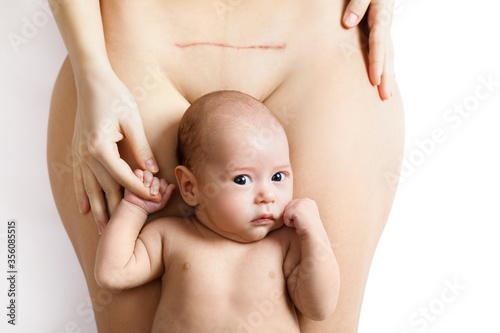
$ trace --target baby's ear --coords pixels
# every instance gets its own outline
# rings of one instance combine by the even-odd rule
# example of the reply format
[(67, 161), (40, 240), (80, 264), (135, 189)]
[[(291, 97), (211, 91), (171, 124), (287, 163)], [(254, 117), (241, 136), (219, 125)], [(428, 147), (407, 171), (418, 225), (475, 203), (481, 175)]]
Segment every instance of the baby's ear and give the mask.
[(198, 206), (199, 202), (194, 189), (197, 185), (197, 181), (193, 173), (185, 166), (180, 165), (175, 168), (175, 174), (179, 190), (184, 200), (188, 205), (193, 207)]

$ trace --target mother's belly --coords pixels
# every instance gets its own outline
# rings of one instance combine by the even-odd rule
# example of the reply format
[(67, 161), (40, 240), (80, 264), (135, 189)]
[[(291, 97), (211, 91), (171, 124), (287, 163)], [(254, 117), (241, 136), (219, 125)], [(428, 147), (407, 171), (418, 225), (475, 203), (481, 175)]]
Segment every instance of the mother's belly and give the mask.
[[(228, 89), (244, 91), (260, 100), (265, 100), (287, 77), (298, 64), (303, 62), (302, 55), (333, 42), (344, 32), (340, 25), (342, 1), (328, 0), (305, 1), (299, 0), (268, 0), (245, 1), (241, 0), (197, 1), (132, 1), (104, 0), (101, 4), (108, 55), (116, 73), (126, 81), (128, 77), (136, 81), (141, 79), (140, 70), (150, 66), (160, 68), (167, 78), (171, 87), (189, 102), (210, 91)], [(130, 70), (131, 65), (136, 69), (136, 73)]]

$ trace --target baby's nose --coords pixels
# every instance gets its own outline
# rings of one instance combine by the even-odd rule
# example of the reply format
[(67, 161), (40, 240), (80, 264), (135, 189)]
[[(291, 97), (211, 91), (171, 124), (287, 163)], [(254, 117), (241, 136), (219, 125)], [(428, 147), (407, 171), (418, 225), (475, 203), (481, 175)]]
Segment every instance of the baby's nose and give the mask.
[(274, 202), (276, 198), (275, 195), (274, 191), (271, 186), (267, 185), (261, 187), (258, 194), (256, 198), (256, 202), (259, 203), (267, 203)]

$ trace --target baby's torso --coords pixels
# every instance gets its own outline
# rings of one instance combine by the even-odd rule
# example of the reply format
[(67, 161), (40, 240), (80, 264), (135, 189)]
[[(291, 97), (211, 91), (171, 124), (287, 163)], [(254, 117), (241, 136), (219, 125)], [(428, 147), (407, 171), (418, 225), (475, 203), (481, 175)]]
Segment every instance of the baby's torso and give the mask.
[(292, 303), (287, 293), (283, 270), (284, 249), (280, 229), (258, 242), (245, 244), (223, 239), (205, 239), (191, 224), (187, 224), (175, 230), (175, 237), (170, 238), (164, 250), (170, 252), (166, 256), (166, 269), (162, 279), (162, 296), (153, 327), (153, 332), (211, 332), (299, 332), (297, 317)]

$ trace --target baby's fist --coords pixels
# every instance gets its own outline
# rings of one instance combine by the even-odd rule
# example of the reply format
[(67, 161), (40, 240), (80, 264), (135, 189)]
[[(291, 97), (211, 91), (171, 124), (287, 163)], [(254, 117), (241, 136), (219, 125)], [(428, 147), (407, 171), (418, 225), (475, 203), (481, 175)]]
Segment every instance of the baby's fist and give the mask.
[(283, 215), (284, 224), (289, 227), (295, 227), (298, 235), (302, 236), (315, 231), (319, 227), (323, 228), (317, 205), (315, 201), (311, 199), (306, 198), (304, 199), (296, 199), (291, 201), (285, 208)]
[(128, 202), (133, 204), (142, 210), (147, 214), (150, 214), (158, 211), (165, 207), (167, 202), (171, 196), (174, 188), (175, 188), (175, 184), (167, 184), (166, 180), (155, 177), (153, 175), (150, 171), (143, 171), (138, 169), (133, 172), (144, 184), (144, 186), (149, 187), (151, 195), (154, 197), (160, 198), (159, 202), (155, 202), (143, 199), (131, 192), (127, 190), (125, 190), (124, 200), (128, 201)]

